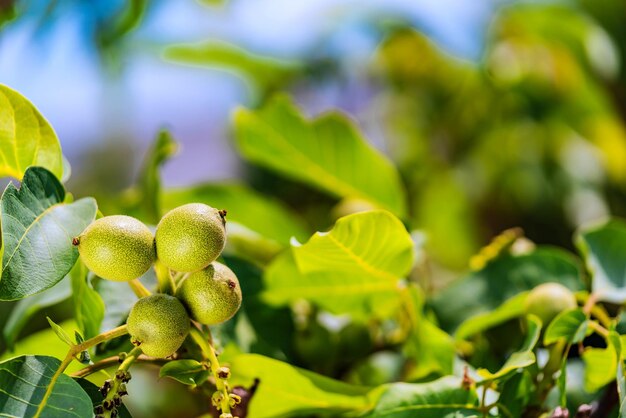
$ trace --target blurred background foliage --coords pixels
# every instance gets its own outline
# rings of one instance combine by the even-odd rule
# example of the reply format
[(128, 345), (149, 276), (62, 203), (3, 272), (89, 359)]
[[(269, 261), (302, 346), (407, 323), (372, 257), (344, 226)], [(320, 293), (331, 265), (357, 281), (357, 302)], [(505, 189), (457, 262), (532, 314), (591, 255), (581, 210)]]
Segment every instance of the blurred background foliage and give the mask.
[[(234, 214), (229, 240), (232, 266), (260, 278), (261, 270), (295, 237), (303, 243), (313, 231), (329, 229), (340, 215), (382, 206), (399, 216), (420, 245), (419, 267), (414, 273), (425, 293), (414, 296), (419, 307), (432, 297), (436, 320), (422, 324), (429, 341), (414, 341), (397, 350), (402, 338), (387, 333), (385, 320), (361, 318), (346, 322), (308, 303), (291, 308), (266, 306), (259, 281), (241, 281), (247, 298), (239, 321), (222, 329), (225, 339), (243, 335), (250, 326), (259, 334), (243, 349), (276, 357), (354, 383), (372, 385), (400, 379), (420, 380), (452, 371), (444, 359), (427, 360), (417, 368), (407, 366), (406, 357), (428, 343), (443, 356), (452, 349), (435, 321), (450, 333), (463, 317), (462, 308), (441, 309), (439, 290), (468, 271), (470, 258), (504, 229), (519, 227), (532, 242), (573, 249), (572, 234), (580, 224), (611, 215), (626, 217), (626, 8), (621, 0), (502, 2), (443, 1), (420, 7), (408, 1), (341, 2), (326, 0), (300, 2), (206, 1), (0, 1), (0, 80), (30, 98), (56, 129), (73, 171), (67, 187), (76, 196), (95, 196), (103, 214), (130, 213), (154, 225), (165, 210), (188, 201), (204, 201), (214, 206), (251, 209)], [(256, 152), (261, 131), (287, 123), (300, 126), (299, 135), (325, 136), (330, 125), (357, 144), (344, 155), (368, 155), (361, 180), (342, 175), (343, 160), (319, 163), (338, 176), (331, 180), (316, 175), (312, 161), (295, 161), (278, 149), (274, 159)], [(46, 327), (45, 314), (61, 318), (70, 309), (66, 293), (43, 303), (44, 311), (32, 317), (20, 337)], [(568, 255), (548, 249), (533, 255), (539, 264), (560, 265), (568, 279), (579, 274)], [(506, 290), (489, 297), (467, 284), (451, 291), (483, 297), (482, 308), (494, 309), (504, 301)], [(500, 274), (497, 264), (472, 275), (465, 283)], [(362, 136), (390, 160), (359, 145)], [(0, 325), (16, 304), (2, 303)], [(478, 349), (473, 364), (494, 366), (484, 359)], [(326, 114), (331, 109), (341, 109), (351, 116)], [(345, 185), (356, 187), (357, 193), (341, 193)], [(239, 105), (259, 110), (232, 112)], [(280, 113), (293, 120), (287, 122), (272, 115)]]

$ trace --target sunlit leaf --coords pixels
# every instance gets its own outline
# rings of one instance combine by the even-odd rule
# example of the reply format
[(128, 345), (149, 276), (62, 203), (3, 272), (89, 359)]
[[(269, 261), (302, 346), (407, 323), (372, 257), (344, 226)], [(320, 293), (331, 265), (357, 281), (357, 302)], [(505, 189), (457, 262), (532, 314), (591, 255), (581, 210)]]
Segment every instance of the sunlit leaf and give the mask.
[(583, 340), (586, 334), (588, 322), (587, 317), (581, 309), (575, 309), (562, 312), (555, 318), (552, 321), (549, 325), (544, 336), (544, 344), (547, 345), (551, 344), (562, 338), (569, 343), (577, 343)]
[(279, 96), (258, 111), (240, 109), (236, 112), (234, 121), (237, 145), (243, 156), (251, 162), (266, 167), (292, 179), (300, 181), (341, 198), (351, 197), (366, 200), (399, 216), (405, 216), (405, 193), (398, 173), (395, 168), (386, 158), (367, 143), (349, 119), (339, 113), (327, 113), (312, 121), (305, 120), (297, 108), (283, 96)]
[(62, 155), (58, 138), (50, 125), (33, 105), (20, 94), (6, 86), (0, 84), (0, 176), (10, 176), (21, 180), (28, 167), (33, 166), (45, 167), (54, 174), (57, 178), (61, 178), (63, 171)]
[(257, 378), (260, 382), (249, 406), (249, 413), (251, 417), (262, 418), (279, 417), (300, 417), (316, 413), (349, 412), (363, 411), (368, 407), (367, 388), (347, 384), (279, 361), (255, 354), (242, 354), (228, 360), (232, 375), (231, 379), (232, 385), (238, 385), (249, 388)]
[(455, 338), (460, 340), (465, 339), (475, 334), (479, 333), (506, 322), (512, 319), (523, 315), (525, 311), (525, 301), (529, 292), (523, 292), (507, 300), (500, 306), (494, 310), (484, 313), (478, 314), (464, 321), (457, 329), (455, 333)]
[(615, 350), (610, 347), (605, 349), (589, 347), (583, 352), (582, 357), (585, 364), (584, 387), (587, 392), (593, 393), (600, 389), (615, 379), (618, 365)]
[(413, 258), (413, 243), (408, 233), (400, 221), (388, 212), (382, 211), (370, 211), (347, 216), (338, 220), (333, 229), (329, 232), (315, 234), (307, 243), (297, 246), (279, 257), (270, 265), (265, 274), (266, 289), (263, 297), (273, 304), (283, 304), (302, 298), (312, 301), (332, 312), (338, 313), (349, 312), (388, 312), (389, 307), (397, 301), (402, 278), (407, 275), (412, 266)]

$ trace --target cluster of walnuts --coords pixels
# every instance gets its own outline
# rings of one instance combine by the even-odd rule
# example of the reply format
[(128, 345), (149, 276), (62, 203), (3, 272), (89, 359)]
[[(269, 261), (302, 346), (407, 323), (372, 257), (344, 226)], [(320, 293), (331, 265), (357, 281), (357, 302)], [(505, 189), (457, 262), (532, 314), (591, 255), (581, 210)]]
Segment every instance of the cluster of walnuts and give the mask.
[(116, 281), (130, 281), (143, 275), (157, 259), (173, 272), (187, 273), (178, 285), (174, 296), (161, 293), (141, 298), (133, 307), (126, 322), (132, 343), (139, 346), (146, 355), (161, 358), (170, 356), (182, 345), (190, 330), (190, 318), (202, 324), (213, 325), (229, 320), (241, 306), (242, 296), (237, 277), (228, 267), (216, 261), (223, 250), (226, 241), (225, 222), (225, 212), (200, 203), (193, 203), (178, 207), (165, 214), (159, 223), (154, 234), (140, 221), (132, 217), (121, 215), (109, 216), (98, 219), (86, 228), (81, 235), (73, 240), (86, 266), (97, 275), (105, 279)]

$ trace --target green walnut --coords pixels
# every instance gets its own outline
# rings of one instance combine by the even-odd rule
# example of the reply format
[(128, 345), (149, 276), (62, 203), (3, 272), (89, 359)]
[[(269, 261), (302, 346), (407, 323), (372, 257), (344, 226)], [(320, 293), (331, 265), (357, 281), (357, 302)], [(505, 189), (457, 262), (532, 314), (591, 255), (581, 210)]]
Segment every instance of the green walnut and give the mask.
[(542, 321), (545, 327), (560, 313), (563, 311), (576, 308), (577, 304), (574, 294), (566, 287), (558, 283), (544, 283), (533, 289), (529, 294), (526, 300), (526, 313), (538, 316)]
[(181, 206), (172, 210), (165, 214), (157, 226), (156, 233), (156, 249), (158, 258), (170, 269), (180, 272), (192, 272), (200, 270), (206, 267), (220, 255), (226, 242), (225, 221), (225, 211), (221, 211), (204, 204), (194, 203)]
[(102, 217), (90, 224), (79, 237), (74, 238), (73, 243), (77, 245), (81, 258), (87, 267), (97, 275), (108, 280), (119, 281), (127, 281), (135, 279), (144, 274), (151, 266), (155, 260), (156, 255), (153, 234), (142, 222), (132, 217), (121, 215)]
[(164, 294), (155, 294), (139, 299), (132, 308), (127, 321), (128, 329), (133, 344), (140, 347), (144, 354), (153, 357), (162, 358), (170, 356), (178, 350), (189, 333), (190, 325), (190, 320), (185, 308), (177, 298)]
[(217, 262), (213, 262), (205, 269), (192, 273), (185, 279), (177, 290), (176, 295), (186, 307), (192, 319), (203, 324), (210, 325), (218, 324), (228, 320), (239, 310), (242, 300), (241, 289), (236, 275), (226, 266)]

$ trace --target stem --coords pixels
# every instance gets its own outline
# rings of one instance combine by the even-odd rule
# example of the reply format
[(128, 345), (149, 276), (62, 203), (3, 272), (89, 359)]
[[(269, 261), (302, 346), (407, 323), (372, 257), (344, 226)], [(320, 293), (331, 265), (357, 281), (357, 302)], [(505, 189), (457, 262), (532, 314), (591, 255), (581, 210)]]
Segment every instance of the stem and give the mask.
[(220, 365), (216, 354), (211, 344), (209, 344), (202, 333), (197, 328), (193, 327), (190, 332), (191, 336), (201, 349), (204, 357), (210, 362), (211, 371), (215, 380), (217, 391), (221, 393), (222, 396), (220, 404), (220, 409), (223, 414), (230, 413), (230, 399), (226, 379), (219, 376)]
[(566, 344), (565, 340), (559, 340), (550, 347), (548, 360), (542, 371), (543, 375), (542, 379), (539, 383), (537, 391), (540, 403), (542, 406), (546, 398), (555, 383), (554, 374), (560, 370), (564, 356), (566, 357), (569, 350), (570, 344)]
[(176, 285), (172, 277), (168, 268), (161, 262), (157, 260), (154, 266), (154, 268), (158, 282), (159, 289), (161, 293), (165, 293), (167, 294), (174, 295), (176, 290)]
[(485, 385), (482, 389), (483, 391), (481, 397), (481, 405), (482, 415), (484, 418), (487, 417), (489, 409), (486, 404), (486, 398), (487, 390), (489, 385)]
[(47, 402), (58, 379), (75, 357), (78, 354), (104, 341), (124, 335), (128, 333), (127, 326), (124, 325), (100, 334), (80, 344), (71, 346), (66, 356), (52, 377), (44, 395), (33, 418), (38, 418), (40, 417)]
[(589, 327), (606, 339), (607, 337), (608, 339), (609, 331), (601, 325), (596, 322), (592, 321), (589, 321), (588, 324)]
[(129, 285), (138, 298), (142, 298), (151, 295), (151, 292), (137, 279), (135, 279), (128, 282)]
[[(101, 370), (104, 370), (109, 368), (120, 363), (120, 356), (112, 356), (101, 360), (82, 369), (73, 373), (71, 377), (75, 377), (82, 378), (88, 376)], [(142, 354), (135, 359), (135, 363), (145, 363), (149, 364), (162, 365), (166, 364), (170, 360), (164, 359), (153, 358)]]
[(142, 352), (141, 347), (136, 347), (129, 352), (124, 360), (117, 370), (110, 388), (107, 393), (105, 398), (102, 403), (104, 410), (103, 415), (102, 413), (103, 418), (111, 418), (113, 412), (117, 407), (121, 401), (121, 397), (124, 396), (126, 391), (125, 384), (130, 378), (128, 370)]

